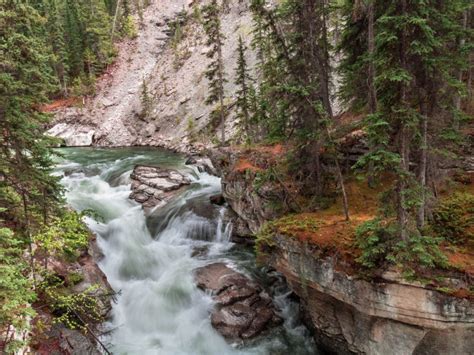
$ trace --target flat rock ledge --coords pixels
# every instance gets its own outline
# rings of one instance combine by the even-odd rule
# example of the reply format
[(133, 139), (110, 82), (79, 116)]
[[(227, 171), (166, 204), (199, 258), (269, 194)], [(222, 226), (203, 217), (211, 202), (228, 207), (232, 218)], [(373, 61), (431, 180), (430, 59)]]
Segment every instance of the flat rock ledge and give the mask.
[(266, 291), (253, 281), (247, 277), (233, 270), (223, 263), (214, 263), (195, 270), (195, 279), (198, 288), (211, 294), (216, 304), (211, 316), (211, 323), (216, 330), (227, 339), (233, 341), (244, 340), (252, 338), (258, 335), (264, 331), (282, 323), (282, 319), (276, 314), (272, 300)]
[(172, 198), (178, 194), (185, 186), (190, 185), (191, 180), (179, 172), (175, 170), (152, 166), (136, 165), (130, 177), (132, 181), (131, 186), (132, 191), (129, 197), (147, 208), (151, 208), (157, 206), (161, 206), (165, 204)]

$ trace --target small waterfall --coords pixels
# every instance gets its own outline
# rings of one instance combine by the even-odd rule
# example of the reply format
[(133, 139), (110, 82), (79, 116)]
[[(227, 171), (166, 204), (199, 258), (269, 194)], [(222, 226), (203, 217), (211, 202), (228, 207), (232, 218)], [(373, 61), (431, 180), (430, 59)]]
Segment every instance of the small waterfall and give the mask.
[[(289, 321), (282, 327), (244, 347), (236, 347), (229, 344), (214, 330), (210, 323), (209, 313), (213, 305), (210, 297), (197, 289), (193, 281), (193, 270), (214, 260), (223, 260), (252, 273), (258, 273), (251, 251), (235, 249), (230, 241), (232, 226), (225, 219), (226, 208), (210, 204), (209, 196), (220, 192), (220, 180), (216, 177), (194, 171), (184, 166), (181, 157), (162, 151), (106, 150), (96, 151), (73, 149), (64, 152), (68, 160), (60, 163), (57, 173), (68, 172), (61, 181), (67, 190), (66, 197), (70, 205), (77, 210), (94, 209), (104, 220), (87, 219), (88, 226), (98, 237), (98, 244), (104, 255), (99, 265), (107, 277), (111, 285), (119, 294), (112, 308), (111, 318), (104, 327), (108, 335), (103, 338), (114, 354), (201, 354), (205, 355), (246, 354), (286, 354), (291, 349), (298, 349), (292, 353), (309, 354), (315, 353), (306, 334), (297, 334), (298, 326)], [(167, 205), (146, 215), (140, 206), (128, 199), (130, 191), (128, 176), (134, 165), (139, 163), (161, 165), (189, 171), (194, 176), (192, 186), (178, 198)], [(290, 307), (283, 294), (277, 300), (286, 319), (290, 319), (296, 311)]]

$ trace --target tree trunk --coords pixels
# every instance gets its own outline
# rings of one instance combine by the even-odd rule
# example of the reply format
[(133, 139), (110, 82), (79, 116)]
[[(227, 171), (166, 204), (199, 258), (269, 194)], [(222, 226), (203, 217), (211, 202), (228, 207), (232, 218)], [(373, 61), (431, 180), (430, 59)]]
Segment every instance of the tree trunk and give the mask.
[(427, 164), (428, 140), (428, 119), (426, 107), (426, 102), (422, 102), (420, 111), (421, 111), (422, 122), (421, 123), (421, 139), (422, 141), (419, 172), (419, 181), (421, 189), (421, 197), (420, 206), (418, 210), (417, 221), (417, 227), (421, 229), (424, 227), (425, 223), (426, 197)]
[[(371, 114), (375, 114), (377, 111), (377, 95), (375, 85), (375, 80), (376, 74), (374, 62), (375, 46), (374, 14), (374, 0), (370, 0), (367, 8), (368, 24), (368, 36), (367, 40), (368, 44), (369, 61), (368, 74), (369, 103), (369, 109)], [(370, 160), (368, 170), (368, 183), (369, 187), (374, 187), (374, 163)], [(371, 147), (372, 149), (376, 149), (376, 147)]]
[(369, 104), (370, 112), (373, 114), (377, 112), (377, 97), (375, 85), (375, 80), (376, 74), (374, 62), (375, 45), (374, 14), (374, 0), (369, 0), (368, 9), (368, 47), (369, 58), (368, 77), (369, 99)]
[(120, 11), (120, 4), (121, 0), (117, 0), (115, 12), (112, 26), (111, 39), (112, 43), (114, 39), (114, 35), (116, 24), (116, 20), (117, 22), (118, 15)]
[(23, 208), (25, 228), (25, 233), (28, 241), (28, 245), (30, 256), (30, 265), (33, 282), (33, 288), (36, 289), (36, 274), (34, 261), (33, 248), (33, 242), (31, 236), (29, 219), (28, 208), (27, 198), (25, 193), (23, 192), (21, 196), (22, 196)]
[(332, 122), (333, 114), (330, 98), (330, 64), (329, 53), (327, 24), (326, 9), (327, 4), (326, 3), (327, 0), (323, 0), (321, 5), (322, 15), (322, 46), (321, 50), (323, 51), (322, 56), (323, 62), (321, 66), (322, 73), (320, 80), (321, 88), (321, 92), (323, 103), (328, 114)]
[[(456, 111), (459, 112), (461, 111), (461, 106), (462, 100), (461, 93), (457, 93), (455, 97), (455, 101), (454, 103)], [(468, 10), (465, 10), (463, 14), (462, 26), (463, 30), (467, 30), (468, 18)], [(457, 79), (461, 82), (463, 81), (463, 70), (459, 68), (457, 75)], [(460, 130), (459, 129), (460, 124), (459, 119), (457, 114), (455, 119), (454, 126), (456, 130)], [(465, 38), (463, 36), (459, 41), (459, 47), (460, 47), (464, 46), (465, 42)], [(469, 86), (468, 89), (470, 89)]]
[(222, 46), (221, 39), (219, 38), (217, 43), (218, 55), (218, 63), (219, 67), (218, 69), (219, 91), (220, 116), (221, 126), (221, 145), (224, 146), (225, 144), (225, 119), (224, 96), (224, 77), (223, 73), (224, 71), (223, 67)]
[[(408, 135), (408, 128), (405, 121), (405, 118), (402, 117), (400, 124), (401, 124), (400, 134), (399, 138), (400, 170), (398, 174), (397, 190), (398, 198), (398, 220), (400, 231), (400, 238), (405, 241), (408, 240), (408, 212), (406, 208), (406, 199), (405, 195), (407, 188), (406, 180), (409, 172), (409, 158)], [(403, 69), (407, 69), (406, 56), (407, 46), (406, 29), (402, 28), (401, 39), (400, 62)], [(402, 106), (407, 105), (407, 87), (405, 82), (402, 82), (400, 90), (401, 102)], [(407, 5), (406, 0), (401, 0), (401, 15), (405, 17), (407, 10)]]

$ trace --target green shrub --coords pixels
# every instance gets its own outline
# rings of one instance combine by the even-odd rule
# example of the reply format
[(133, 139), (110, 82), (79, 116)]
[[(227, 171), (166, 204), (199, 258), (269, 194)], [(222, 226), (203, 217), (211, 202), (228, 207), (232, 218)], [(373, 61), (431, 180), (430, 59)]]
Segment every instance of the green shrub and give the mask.
[(69, 274), (68, 272), (67, 278), (68, 284), (73, 286), (78, 284), (82, 282), (84, 280), (84, 276), (81, 273), (77, 272), (70, 272)]
[(410, 235), (408, 240), (404, 241), (399, 239), (399, 231), (396, 223), (383, 220), (380, 217), (361, 224), (356, 230), (356, 245), (362, 252), (357, 262), (366, 268), (373, 269), (389, 264), (396, 265), (400, 267), (406, 277), (411, 277), (415, 275), (418, 270), (439, 267), (443, 268), (448, 266), (447, 258), (441, 251), (439, 246), (443, 238), (422, 235), (414, 231)]
[(80, 255), (80, 251), (84, 249), (88, 244), (90, 233), (86, 226), (82, 220), (83, 215), (73, 211), (67, 211), (59, 218), (53, 219), (47, 227), (33, 237), (34, 241), (40, 250), (44, 251), (48, 255), (56, 255), (65, 257), (70, 260), (73, 260)]
[(462, 243), (474, 239), (474, 195), (469, 193), (455, 193), (454, 195), (442, 201), (438, 207), (434, 210), (432, 226), (435, 232), (440, 236), (454, 243)]
[(124, 19), (123, 24), (122, 30), (124, 35), (129, 38), (133, 39), (137, 37), (138, 36), (138, 32), (133, 17), (130, 15)]
[(393, 237), (396, 231), (393, 225), (386, 223), (379, 218), (374, 219), (366, 222), (356, 228), (356, 246), (361, 250), (362, 254), (357, 260), (361, 265), (367, 268), (373, 268), (379, 266), (385, 262), (387, 252), (392, 249), (394, 241)]
[(267, 254), (270, 249), (275, 246), (275, 242), (273, 238), (275, 233), (275, 227), (274, 222), (266, 222), (260, 229), (256, 236), (255, 249), (257, 254)]
[(54, 318), (54, 323), (62, 323), (70, 329), (77, 329), (85, 331), (90, 325), (101, 323), (105, 320), (103, 315), (101, 299), (104, 295), (100, 291), (99, 286), (95, 285), (91, 286), (83, 292), (77, 293), (72, 293), (62, 282), (51, 286), (47, 285), (41, 290), (45, 298), (46, 302), (52, 311)]

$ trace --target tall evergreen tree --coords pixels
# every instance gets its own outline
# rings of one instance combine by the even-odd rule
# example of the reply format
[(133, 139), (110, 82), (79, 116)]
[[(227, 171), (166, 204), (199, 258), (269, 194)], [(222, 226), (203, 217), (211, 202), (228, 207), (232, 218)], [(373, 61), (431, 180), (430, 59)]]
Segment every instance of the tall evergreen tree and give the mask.
[(299, 174), (310, 183), (317, 194), (323, 194), (325, 178), (329, 178), (329, 174), (324, 177), (321, 153), (324, 147), (335, 166), (337, 178), (343, 198), (345, 216), (349, 218), (347, 199), (336, 147), (331, 137), (329, 127), (332, 123), (333, 115), (330, 97), (330, 82), (331, 72), (329, 56), (328, 22), (328, 2), (309, 0), (302, 1), (286, 0), (274, 9), (268, 8), (264, 0), (253, 0), (251, 7), (255, 18), (257, 47), (260, 51), (261, 75), (261, 87), (269, 104), (276, 108), (270, 111), (277, 117), (271, 123), (279, 128), (287, 138), (295, 134), (299, 140)]
[(225, 38), (221, 31), (220, 12), (220, 8), (216, 0), (212, 0), (210, 4), (205, 6), (203, 10), (203, 25), (208, 38), (207, 41), (207, 45), (211, 48), (207, 55), (211, 60), (207, 70), (205, 73), (206, 77), (209, 81), (209, 94), (206, 100), (206, 104), (211, 105), (217, 103), (219, 108), (215, 111), (219, 113), (221, 129), (221, 144), (225, 145), (225, 120), (227, 112), (224, 101), (225, 97), (224, 85), (226, 82), (224, 67), (222, 50)]
[[(2, 251), (0, 270), (4, 282), (13, 282), (11, 278), (22, 272), (23, 268), (16, 269), (11, 265), (14, 252), (18, 258), (20, 252), (11, 250), (24, 244), (30, 245), (30, 253), (32, 257), (32, 230), (35, 223), (40, 223), (35, 216), (46, 215), (52, 206), (56, 206), (59, 187), (58, 180), (50, 175), (52, 166), (52, 141), (43, 135), (42, 125), (48, 121), (48, 117), (37, 110), (39, 105), (47, 100), (47, 96), (55, 87), (54, 75), (51, 68), (52, 56), (45, 35), (44, 27), (46, 20), (30, 5), (14, 0), (7, 0), (0, 3), (0, 158), (0, 199), (8, 205), (9, 211), (0, 211), (11, 215), (14, 209), (21, 218), (18, 222), (19, 236), (12, 237), (9, 231), (1, 228), (2, 240), (0, 247)], [(17, 283), (18, 287), (22, 287), (29, 281), (18, 278)], [(34, 279), (34, 263), (31, 257), (30, 270)], [(32, 298), (26, 293), (22, 303)], [(16, 304), (17, 308), (23, 307), (28, 308), (26, 304)], [(2, 288), (1, 302), (6, 297)], [(9, 289), (14, 293), (18, 290)], [(7, 326), (16, 324), (1, 324)]]
[[(456, 76), (460, 69), (468, 65), (456, 38), (468, 36), (462, 24), (463, 13), (470, 5), (465, 0), (456, 0), (448, 2), (404, 0), (381, 3), (368, 1), (349, 2), (348, 20), (342, 45), (345, 51), (346, 57), (342, 64), (345, 82), (343, 94), (348, 98), (355, 97), (357, 105), (368, 109), (367, 129), (373, 149), (360, 161), (379, 171), (393, 170), (396, 177), (395, 198), (398, 234), (402, 241), (409, 243), (411, 237), (418, 235), (425, 222), (430, 193), (428, 186), (432, 186), (435, 178), (436, 162), (440, 160), (440, 146), (454, 148), (452, 144), (445, 140), (447, 131), (452, 124), (456, 108), (453, 100), (461, 83)], [(360, 85), (367, 87), (369, 95), (361, 95)], [(365, 84), (362, 80), (369, 72), (369, 77)], [(360, 42), (360, 46), (353, 45)]]
[(83, 40), (84, 36), (83, 29), (80, 19), (78, 2), (73, 0), (66, 0), (65, 5), (65, 14), (64, 18), (65, 40), (67, 46), (68, 60), (68, 65), (71, 75), (75, 77), (82, 75), (84, 68), (83, 64), (84, 50), (85, 50)]
[(60, 4), (58, 0), (45, 0), (45, 13), (44, 15), (47, 19), (47, 33), (51, 44), (54, 57), (53, 67), (61, 88), (61, 92), (64, 96), (68, 96), (69, 77), (68, 56), (66, 43), (64, 33), (65, 35), (63, 16), (62, 18)]
[(250, 130), (251, 100), (251, 91), (252, 79), (250, 76), (246, 56), (247, 48), (242, 37), (240, 35), (237, 50), (238, 54), (235, 83), (238, 88), (237, 93), (237, 100), (238, 116), (243, 124), (247, 140), (250, 139), (251, 135)]

